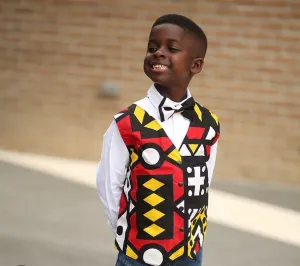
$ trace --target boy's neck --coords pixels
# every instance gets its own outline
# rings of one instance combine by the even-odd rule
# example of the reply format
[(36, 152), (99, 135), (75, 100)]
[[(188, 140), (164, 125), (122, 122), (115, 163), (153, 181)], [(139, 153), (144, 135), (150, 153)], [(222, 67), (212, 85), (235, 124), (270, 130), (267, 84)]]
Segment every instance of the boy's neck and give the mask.
[(166, 97), (175, 102), (180, 102), (187, 98), (187, 88), (183, 89), (179, 88), (172, 87), (174, 88), (164, 86), (159, 84), (155, 84), (155, 87), (159, 92), (162, 96)]

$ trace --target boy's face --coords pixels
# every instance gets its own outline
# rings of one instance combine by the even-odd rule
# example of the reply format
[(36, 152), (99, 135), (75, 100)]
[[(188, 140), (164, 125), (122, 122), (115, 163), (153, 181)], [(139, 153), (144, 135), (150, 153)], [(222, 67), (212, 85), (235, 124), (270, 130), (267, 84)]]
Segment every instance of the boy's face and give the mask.
[(155, 83), (170, 87), (181, 87), (186, 89), (193, 75), (200, 72), (202, 68), (203, 62), (202, 58), (197, 58), (195, 50), (195, 45), (199, 45), (198, 41), (190, 34), (185, 32), (181, 27), (171, 24), (163, 24), (153, 27), (150, 33), (147, 51), (144, 61), (144, 73)]

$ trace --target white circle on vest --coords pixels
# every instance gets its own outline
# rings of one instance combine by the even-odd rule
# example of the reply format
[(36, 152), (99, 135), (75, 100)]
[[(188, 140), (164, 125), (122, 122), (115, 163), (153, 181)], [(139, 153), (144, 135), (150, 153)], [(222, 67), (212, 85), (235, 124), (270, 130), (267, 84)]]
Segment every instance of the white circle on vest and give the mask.
[(160, 158), (160, 154), (159, 153), (156, 149), (152, 148), (148, 148), (146, 149), (142, 152), (142, 156), (145, 162), (150, 165), (154, 165), (157, 164)]
[(144, 252), (143, 257), (144, 262), (153, 265), (155, 265), (160, 266), (163, 261), (163, 255), (159, 250), (152, 248), (150, 248)]

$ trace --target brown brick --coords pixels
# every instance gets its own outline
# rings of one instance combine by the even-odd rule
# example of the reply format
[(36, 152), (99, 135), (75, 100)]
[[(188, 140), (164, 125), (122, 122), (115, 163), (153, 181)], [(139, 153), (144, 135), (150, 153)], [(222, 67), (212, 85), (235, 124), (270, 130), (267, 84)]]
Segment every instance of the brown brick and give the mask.
[[(150, 28), (154, 20), (164, 12), (177, 12), (189, 16), (199, 23), (208, 35), (209, 47), (203, 72), (192, 81), (190, 87), (196, 99), (219, 115), (222, 129), (220, 146), (215, 174), (217, 178), (248, 178), (280, 180), (299, 184), (300, 139), (299, 135), (300, 125), (299, 89), (300, 79), (299, 43), (300, 39), (299, 9), (296, 1), (272, 0), (265, 1), (243, 0), (222, 1), (218, 0), (196, 2), (192, 1), (146, 1), (130, 0), (126, 2), (119, 0), (97, 2), (99, 1), (47, 1), (29, 0), (21, 1), (14, 0), (1, 3), (0, 32), (0, 80), (1, 84), (0, 103), (0, 145), (5, 148), (62, 156), (99, 160), (102, 136), (115, 113), (144, 96), (152, 82), (144, 75), (142, 66)], [(103, 81), (111, 81), (120, 85), (120, 96), (116, 99), (103, 98), (99, 93)], [(232, 160), (234, 165), (228, 164)], [(295, 148), (291, 151), (292, 144)]]

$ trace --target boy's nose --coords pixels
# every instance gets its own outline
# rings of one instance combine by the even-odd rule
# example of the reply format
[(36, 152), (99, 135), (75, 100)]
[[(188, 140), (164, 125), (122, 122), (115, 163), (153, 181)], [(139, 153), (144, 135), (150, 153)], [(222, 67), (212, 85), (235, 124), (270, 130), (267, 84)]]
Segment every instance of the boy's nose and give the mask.
[(159, 49), (154, 53), (154, 57), (165, 57), (165, 55), (161, 49)]

